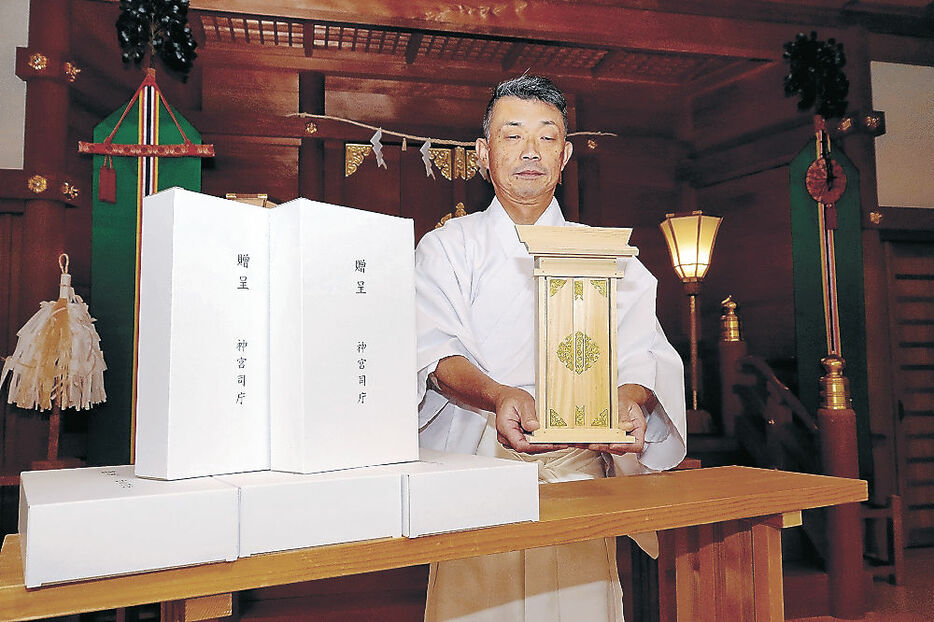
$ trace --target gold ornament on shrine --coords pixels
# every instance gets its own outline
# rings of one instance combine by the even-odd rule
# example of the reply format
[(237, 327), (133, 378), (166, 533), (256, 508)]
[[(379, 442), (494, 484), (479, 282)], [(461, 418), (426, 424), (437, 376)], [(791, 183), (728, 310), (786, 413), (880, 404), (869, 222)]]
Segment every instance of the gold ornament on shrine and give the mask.
[(69, 83), (73, 83), (77, 80), (78, 74), (82, 73), (82, 69), (74, 63), (70, 61), (66, 61), (63, 65), (63, 72), (66, 78)]
[(635, 441), (620, 425), (618, 398), (617, 316), (616, 311), (618, 282), (624, 275), (622, 259), (638, 255), (638, 249), (628, 245), (632, 229), (517, 225), (518, 236), (534, 259), (537, 304), (536, 337), (536, 406), (541, 427), (529, 436), (531, 443), (625, 443)]
[(36, 174), (27, 179), (27, 188), (35, 194), (40, 194), (46, 190), (48, 186), (48, 180), (43, 176)]
[(41, 53), (37, 52), (31, 55), (28, 60), (28, 66), (37, 72), (44, 71), (48, 65), (48, 57)]

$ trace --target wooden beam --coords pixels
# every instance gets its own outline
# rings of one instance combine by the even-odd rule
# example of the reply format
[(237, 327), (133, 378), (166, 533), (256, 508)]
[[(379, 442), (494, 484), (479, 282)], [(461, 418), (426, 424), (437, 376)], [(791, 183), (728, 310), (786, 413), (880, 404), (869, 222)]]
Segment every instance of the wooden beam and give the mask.
[[(300, 50), (282, 49), (247, 50), (242, 47), (221, 44), (199, 51), (199, 61), (211, 66), (247, 67), (286, 71), (314, 71), (343, 77), (427, 80), (442, 84), (462, 84), (488, 86), (512, 76), (498, 66), (480, 67), (470, 62), (433, 60), (431, 64), (421, 63), (409, 64), (402, 58), (380, 55), (372, 60), (360, 60), (359, 55), (329, 50), (316, 50), (314, 57), (306, 57)], [(590, 92), (598, 86), (598, 81), (587, 72), (559, 69), (549, 71), (549, 76), (556, 82), (563, 80), (576, 82)], [(599, 80), (609, 85), (660, 84), (651, 78), (634, 78), (622, 76), (607, 76)], [(672, 93), (676, 93), (676, 85), (672, 83), (663, 83)]]
[[(658, 11), (593, 0), (571, 3), (548, 0), (531, 0), (521, 3), (497, 3), (493, 5), (475, 0), (464, 2), (429, 0), (412, 0), (405, 2), (378, 0), (362, 3), (352, 0), (332, 0), (326, 3), (310, 3), (302, 0), (191, 0), (191, 9), (224, 13), (277, 16), (282, 18), (384, 26), (439, 32), (511, 37), (545, 41), (559, 41), (588, 45), (604, 45), (662, 52), (693, 53), (701, 52), (719, 56), (777, 59), (781, 57), (783, 44), (796, 32), (812, 30), (813, 23), (779, 23), (729, 17)], [(824, 27), (822, 35), (839, 37), (840, 33)]]

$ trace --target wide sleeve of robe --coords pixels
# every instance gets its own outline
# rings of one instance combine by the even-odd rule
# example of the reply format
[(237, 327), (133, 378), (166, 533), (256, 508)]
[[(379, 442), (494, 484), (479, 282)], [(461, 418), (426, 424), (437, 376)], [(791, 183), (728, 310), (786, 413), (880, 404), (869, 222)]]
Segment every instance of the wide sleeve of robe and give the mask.
[(463, 227), (458, 223), (426, 234), (416, 248), (415, 286), (416, 290), (417, 375), (419, 411), (419, 427), (423, 428), (431, 422), (448, 402), (447, 398), (428, 388), (428, 377), (436, 368), (439, 361), (449, 356), (462, 355), (485, 373), (486, 367), (480, 356), (470, 325), (469, 297), (471, 273), (467, 256), (468, 251)]
[[(681, 462), (686, 454), (686, 431), (683, 364), (681, 358), (667, 340), (656, 317), (656, 299), (657, 279), (635, 258), (625, 261), (624, 277), (619, 285), (617, 310), (618, 378), (619, 384), (639, 384), (653, 391), (658, 400), (658, 406), (651, 412), (647, 412), (646, 448), (637, 458), (644, 470), (658, 471), (672, 468)], [(633, 471), (615, 460), (619, 471), (628, 472)]]

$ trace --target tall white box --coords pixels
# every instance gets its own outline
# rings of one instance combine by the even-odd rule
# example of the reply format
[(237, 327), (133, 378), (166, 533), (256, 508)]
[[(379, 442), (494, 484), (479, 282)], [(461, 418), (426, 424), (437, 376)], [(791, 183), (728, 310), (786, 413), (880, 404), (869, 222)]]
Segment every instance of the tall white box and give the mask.
[(537, 463), (473, 455), (447, 453), (421, 448), (419, 462), (400, 465), (399, 469), (403, 474), (403, 535), (409, 537), (479, 528), (504, 524), (539, 520), (539, 491)]
[(136, 418), (136, 475), (143, 477), (173, 479), (269, 468), (268, 363), (268, 274), (268, 215), (265, 209), (174, 188), (149, 196), (143, 200), (140, 286)]
[(168, 479), (271, 469), (308, 473), (417, 459), (417, 413), (415, 380), (414, 229), (412, 220), (300, 199), (269, 209), (173, 188), (145, 198), (143, 204), (137, 392), (136, 475)]
[(400, 475), (380, 467), (365, 467), (357, 469), (311, 474), (261, 472), (216, 476), (217, 479), (234, 486), (239, 490), (239, 556), (244, 557), (260, 553), (379, 538), (402, 536), (402, 500)]
[(271, 469), (303, 473), (418, 460), (414, 272), (414, 226), (412, 220), (301, 199), (296, 199), (270, 210), (271, 279), (270, 362)]
[(134, 478), (132, 465), (124, 466), (25, 472), (21, 475), (19, 529), (26, 588), (36, 587), (44, 584), (236, 559), (238, 552), (238, 491), (234, 486), (208, 477), (172, 482)]

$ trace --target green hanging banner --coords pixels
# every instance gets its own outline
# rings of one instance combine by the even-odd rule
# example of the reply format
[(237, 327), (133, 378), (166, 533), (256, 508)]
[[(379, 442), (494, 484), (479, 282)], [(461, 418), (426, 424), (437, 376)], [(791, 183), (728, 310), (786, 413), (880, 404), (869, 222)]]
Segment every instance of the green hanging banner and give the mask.
[[(819, 204), (809, 194), (806, 184), (807, 171), (817, 157), (815, 142), (811, 141), (790, 163), (791, 226), (794, 280), (797, 373), (800, 399), (810, 412), (816, 414), (820, 404), (819, 379), (826, 374), (820, 360), (827, 356), (829, 343), (838, 341), (827, 330), (828, 321), (825, 317), (825, 288), (821, 250), (824, 243)], [(834, 258), (836, 298), (839, 319), (838, 330), (840, 353), (846, 362), (845, 375), (849, 381), (852, 406), (856, 416), (858, 450), (861, 478), (872, 474), (872, 465), (867, 380), (861, 217), (859, 191), (859, 172), (838, 145), (831, 145), (833, 161), (839, 163), (845, 176), (845, 191), (834, 204), (831, 220), (835, 219), (833, 254)]]
[(89, 421), (88, 460), (91, 465), (126, 464), (131, 461), (134, 430), (139, 248), (142, 198), (155, 192), (175, 186), (194, 191), (201, 189), (201, 157), (213, 156), (213, 145), (201, 145), (201, 136), (182, 116), (169, 107), (155, 81), (154, 73), (151, 69), (131, 100), (96, 126), (93, 135), (95, 143), (79, 143), (79, 152), (93, 154), (92, 209), (91, 312), (98, 321), (96, 325), (108, 366), (105, 378), (108, 400), (96, 408)]

